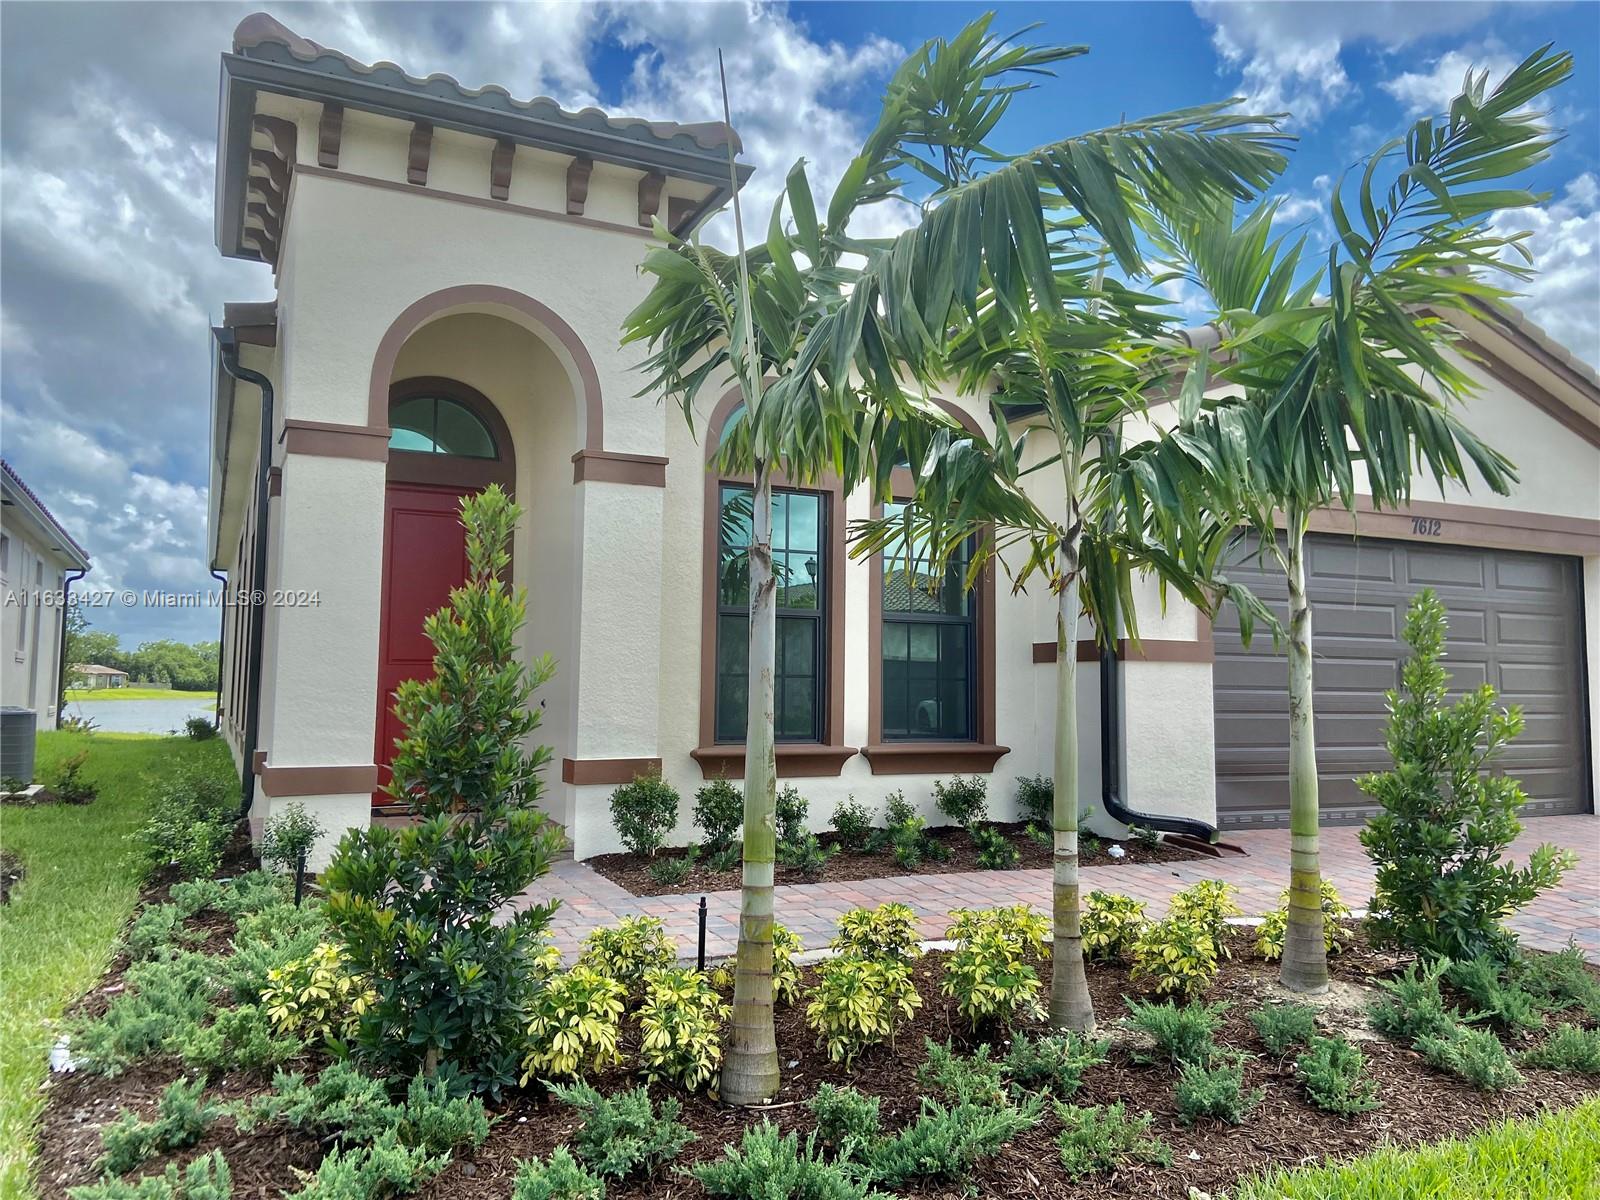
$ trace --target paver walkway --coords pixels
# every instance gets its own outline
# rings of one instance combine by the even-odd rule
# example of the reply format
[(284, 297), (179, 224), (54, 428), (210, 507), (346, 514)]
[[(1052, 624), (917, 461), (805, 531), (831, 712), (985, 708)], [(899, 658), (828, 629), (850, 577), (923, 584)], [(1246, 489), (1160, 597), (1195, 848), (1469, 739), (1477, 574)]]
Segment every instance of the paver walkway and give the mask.
[[(849, 909), (894, 900), (908, 904), (918, 913), (924, 938), (942, 938), (949, 910), (1024, 902), (1049, 912), (1050, 874), (1046, 869), (891, 877), (853, 882), (779, 886), (775, 890), (776, 919), (799, 935), (807, 948), (822, 948), (832, 936), (838, 916)], [(1085, 867), (1082, 888), (1114, 890), (1148, 901), (1153, 913), (1161, 913), (1173, 893), (1200, 879), (1221, 878), (1239, 888), (1239, 905), (1252, 916), (1276, 907), (1287, 880), (1287, 831), (1239, 831), (1225, 835), (1249, 854), (1162, 864)], [(1600, 816), (1529, 818), (1513, 851), (1520, 857), (1542, 842), (1553, 842), (1577, 852), (1580, 862), (1557, 889), (1527, 906), (1511, 923), (1529, 948), (1560, 949), (1573, 937), (1592, 961), (1600, 961)], [(697, 931), (698, 895), (636, 897), (580, 862), (559, 861), (529, 897), (562, 899), (552, 930), (556, 946), (569, 955), (589, 930), (627, 915), (648, 914), (661, 917), (685, 957), (694, 957)], [(1352, 827), (1328, 828), (1322, 835), (1322, 869), (1352, 907), (1363, 907), (1372, 890), (1373, 871)], [(708, 958), (731, 956), (737, 943), (738, 891), (708, 893)]]

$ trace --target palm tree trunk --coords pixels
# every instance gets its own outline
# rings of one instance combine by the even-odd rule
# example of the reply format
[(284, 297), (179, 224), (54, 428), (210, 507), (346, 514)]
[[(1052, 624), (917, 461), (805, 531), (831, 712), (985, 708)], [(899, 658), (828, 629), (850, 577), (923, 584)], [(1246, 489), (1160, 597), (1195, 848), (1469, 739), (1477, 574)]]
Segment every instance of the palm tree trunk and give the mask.
[(780, 1077), (774, 1025), (773, 948), (776, 775), (774, 735), (774, 702), (776, 619), (772, 545), (772, 493), (770, 464), (756, 461), (749, 566), (750, 587), (748, 705), (746, 735), (743, 862), (740, 928), (736, 962), (731, 1041), (721, 1072), (721, 1098), (730, 1105), (748, 1105), (770, 1101), (777, 1093)]
[(1289, 736), (1291, 863), (1288, 918), (1280, 978), (1287, 989), (1303, 993), (1326, 992), (1329, 980), (1321, 899), (1318, 778), (1313, 709), (1313, 675), (1311, 613), (1305, 584), (1304, 539), (1308, 519), (1299, 510), (1288, 511), (1289, 679)]
[(1052, 1027), (1087, 1032), (1095, 1028), (1095, 1014), (1086, 979), (1082, 944), (1078, 836), (1079, 800), (1078, 777), (1079, 754), (1077, 721), (1078, 537), (1076, 530), (1061, 546), (1057, 620), (1057, 653), (1053, 799), (1053, 940), (1049, 1018)]

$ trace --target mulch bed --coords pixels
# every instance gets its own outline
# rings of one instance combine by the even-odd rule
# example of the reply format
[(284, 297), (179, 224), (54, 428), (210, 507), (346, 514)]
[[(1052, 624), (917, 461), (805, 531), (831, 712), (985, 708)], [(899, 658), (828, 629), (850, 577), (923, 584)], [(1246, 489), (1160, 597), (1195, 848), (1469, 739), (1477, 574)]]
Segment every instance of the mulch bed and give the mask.
[[(1239, 1128), (1208, 1120), (1188, 1129), (1179, 1123), (1168, 1069), (1134, 1062), (1132, 1039), (1115, 1026), (1127, 996), (1139, 995), (1122, 967), (1091, 967), (1090, 985), (1104, 1030), (1116, 1038), (1110, 1062), (1090, 1070), (1073, 1104), (1126, 1103), (1130, 1113), (1153, 1112), (1153, 1132), (1172, 1146), (1173, 1167), (1131, 1165), (1111, 1174), (1072, 1179), (1059, 1169), (1054, 1141), (1060, 1126), (1051, 1114), (960, 1183), (931, 1183), (903, 1194), (922, 1197), (997, 1196), (1186, 1199), (1190, 1186), (1215, 1193), (1266, 1167), (1357, 1155), (1388, 1141), (1408, 1144), (1459, 1135), (1504, 1119), (1570, 1106), (1600, 1090), (1600, 1081), (1526, 1068), (1520, 1087), (1492, 1096), (1427, 1067), (1416, 1053), (1372, 1036), (1359, 1015), (1373, 981), (1394, 974), (1407, 960), (1368, 948), (1357, 935), (1333, 962), (1335, 981), (1327, 1026), (1360, 1041), (1384, 1106), (1371, 1113), (1343, 1119), (1309, 1106), (1293, 1076), (1292, 1061), (1268, 1057), (1248, 1018), (1262, 999), (1276, 995), (1276, 967), (1253, 956), (1251, 931), (1235, 932), (1232, 954), (1205, 998), (1232, 1000), (1220, 1042), (1251, 1052), (1245, 1086), (1265, 1088), (1266, 1099)], [(899, 1129), (916, 1117), (921, 1098), (915, 1075), (927, 1037), (969, 1048), (977, 1042), (938, 989), (944, 955), (932, 952), (917, 963), (916, 977), (925, 1006), (892, 1046), (865, 1051), (851, 1071), (829, 1061), (804, 1022), (803, 1004), (778, 1008), (777, 1023), (784, 1082), (776, 1104), (765, 1113), (730, 1110), (703, 1096), (682, 1097), (682, 1119), (697, 1135), (679, 1160), (685, 1166), (719, 1157), (747, 1126), (768, 1118), (786, 1131), (811, 1129), (805, 1102), (821, 1083), (850, 1084), (881, 1098), (885, 1130)], [(151, 1115), (161, 1089), (182, 1071), (177, 1062), (146, 1061), (116, 1079), (79, 1073), (51, 1077), (40, 1133), (40, 1194), (54, 1197), (94, 1178), (100, 1131), (124, 1105)], [(460, 1156), (419, 1194), (432, 1200), (507, 1200), (519, 1160), (547, 1154), (569, 1138), (578, 1124), (571, 1110), (533, 1091), (508, 1095), (494, 1110), (499, 1118), (486, 1144)], [(274, 1127), (243, 1135), (225, 1118), (196, 1147), (152, 1160), (139, 1170), (145, 1175), (220, 1148), (231, 1166), (236, 1197), (271, 1199), (302, 1184), (297, 1171), (313, 1170), (323, 1150), (312, 1138)], [(705, 1193), (693, 1179), (668, 1173), (607, 1190), (613, 1199), (701, 1197)], [(269, 1078), (238, 1073), (212, 1082), (218, 1095), (239, 1100), (268, 1090)], [(592, 1081), (604, 1092), (634, 1085), (635, 1078), (620, 1068)], [(97, 1012), (120, 976), (120, 964), (82, 1008)], [(326, 1061), (310, 1055), (288, 1067), (313, 1072)], [(630, 1026), (625, 1036), (631, 1056), (639, 1034)], [(675, 1093), (658, 1085), (652, 1089), (659, 1100)], [(1536, 1038), (1508, 1044), (1521, 1049)], [(1047, 982), (1048, 963), (1037, 964)]]
[[(811, 875), (779, 865), (774, 878), (777, 884), (835, 883), (912, 875), (949, 874), (983, 870), (970, 836), (961, 828), (952, 826), (929, 829), (927, 836), (947, 849), (949, 856), (944, 862), (926, 859), (912, 871), (897, 866), (887, 851), (860, 855), (845, 847), (832, 855), (820, 873)], [(628, 852), (596, 856), (583, 861), (611, 881), (639, 896), (691, 894), (740, 889), (741, 868), (714, 871), (702, 860), (696, 862), (682, 883), (663, 885), (652, 878), (649, 867), (661, 857), (681, 857), (683, 850), (662, 850), (656, 859)], [(1163, 841), (1153, 846), (1134, 841), (1110, 842), (1085, 836), (1079, 852), (1082, 866), (1135, 865), (1191, 860), (1203, 856)], [(1004, 835), (1018, 851), (1021, 859), (1010, 869), (1050, 869), (1053, 851), (1025, 833), (1025, 823), (996, 823), (990, 826)], [(837, 834), (818, 835), (825, 848), (838, 846)], [(1108, 852), (1113, 845), (1122, 848), (1124, 857), (1114, 857)]]

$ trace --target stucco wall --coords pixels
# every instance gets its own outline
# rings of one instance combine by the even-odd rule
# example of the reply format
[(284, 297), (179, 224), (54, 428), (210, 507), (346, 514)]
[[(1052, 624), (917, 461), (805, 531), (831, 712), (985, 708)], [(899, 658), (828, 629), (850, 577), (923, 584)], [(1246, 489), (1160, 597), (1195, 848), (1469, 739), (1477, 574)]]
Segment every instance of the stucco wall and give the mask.
[(58, 663), (62, 610), (58, 604), (37, 604), (38, 591), (60, 595), (64, 565), (37, 533), (30, 522), (8, 519), (0, 529), (9, 543), (6, 568), (0, 581), (0, 704), (35, 710), (38, 729), (52, 729), (56, 725), (59, 672)]

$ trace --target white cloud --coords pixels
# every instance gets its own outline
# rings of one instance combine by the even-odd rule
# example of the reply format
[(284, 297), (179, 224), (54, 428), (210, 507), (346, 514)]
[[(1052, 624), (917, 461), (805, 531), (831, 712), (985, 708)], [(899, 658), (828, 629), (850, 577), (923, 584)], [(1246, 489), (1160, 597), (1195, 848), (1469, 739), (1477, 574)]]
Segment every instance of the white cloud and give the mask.
[(1295, 225), (1314, 220), (1319, 220), (1325, 212), (1325, 203), (1320, 197), (1307, 195), (1291, 190), (1284, 194), (1283, 201), (1274, 214), (1272, 224), (1277, 225)]
[(1540, 208), (1500, 213), (1493, 222), (1496, 233), (1504, 234), (1526, 230), (1531, 232), (1526, 242), (1538, 274), (1517, 289), (1525, 294), (1514, 303), (1556, 340), (1593, 365), (1600, 367), (1600, 178), (1588, 171), (1568, 182), (1562, 195)]
[(1426, 71), (1403, 73), (1382, 83), (1381, 87), (1401, 103), (1407, 117), (1445, 112), (1454, 98), (1461, 92), (1468, 71), (1478, 72), (1488, 69), (1490, 89), (1517, 65), (1517, 60), (1498, 43), (1492, 41), (1477, 50), (1454, 49), (1435, 59)]
[(1341, 50), (1354, 43), (1370, 40), (1386, 50), (1401, 47), (1419, 37), (1440, 35), (1469, 28), (1487, 15), (1491, 5), (1483, 3), (1342, 2), (1285, 2), (1281, 0), (1194, 0), (1195, 12), (1213, 27), (1212, 44), (1227, 69), (1238, 72), (1240, 90), (1258, 111), (1287, 111), (1305, 128), (1315, 125), (1358, 91), (1342, 63)]

